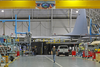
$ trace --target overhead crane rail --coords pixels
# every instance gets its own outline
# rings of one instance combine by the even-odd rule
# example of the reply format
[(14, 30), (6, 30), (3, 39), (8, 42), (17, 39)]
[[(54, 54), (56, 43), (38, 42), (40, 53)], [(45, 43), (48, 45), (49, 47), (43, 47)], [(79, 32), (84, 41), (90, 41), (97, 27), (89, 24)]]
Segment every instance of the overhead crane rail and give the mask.
[[(55, 0), (55, 7), (57, 7), (54, 9), (62, 9), (75, 8), (80, 8), (78, 9), (83, 8), (100, 8), (100, 0), (62, 0), (64, 1), (59, 0)], [(2, 0), (4, 1), (0, 1), (0, 9), (36, 9), (36, 1), (47, 1), (49, 0), (19, 0), (21, 1), (17, 0)], [(50, 0), (50, 1), (54, 1), (54, 0)], [(5, 4), (5, 5), (4, 6), (4, 4)]]
[(0, 0), (1, 1), (100, 1), (100, 0)]

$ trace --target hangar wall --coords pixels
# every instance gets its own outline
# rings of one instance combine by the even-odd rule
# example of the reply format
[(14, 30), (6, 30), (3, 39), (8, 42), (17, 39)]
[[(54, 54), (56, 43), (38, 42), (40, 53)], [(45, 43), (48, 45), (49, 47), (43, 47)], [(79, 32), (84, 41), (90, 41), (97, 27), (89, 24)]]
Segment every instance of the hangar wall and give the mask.
[[(39, 21), (37, 20), (39, 19), (35, 19), (38, 21), (33, 21), (31, 23), (31, 31), (33, 36), (50, 36), (51, 35), (50, 31), (51, 33), (50, 29), (51, 31), (51, 25), (50, 27), (51, 23), (50, 25), (51, 21), (45, 21), (45, 19), (41, 19), (44, 21)], [(53, 35), (55, 32), (57, 36), (58, 35), (67, 34), (68, 32), (67, 33), (66, 29), (70, 30), (69, 27), (70, 29), (69, 23), (69, 19), (53, 19)], [(13, 34), (14, 36), (15, 34), (14, 29), (15, 31), (14, 26), (14, 22), (6, 22), (5, 25), (5, 34), (7, 35), (11, 35), (12, 32)], [(18, 22), (18, 27), (17, 25), (18, 30), (16, 31), (21, 32), (26, 32), (28, 30), (28, 26), (27, 22)], [(4, 23), (0, 22), (0, 35), (4, 34), (3, 33), (3, 24)], [(72, 31), (76, 21), (76, 19), (72, 19), (71, 30)]]

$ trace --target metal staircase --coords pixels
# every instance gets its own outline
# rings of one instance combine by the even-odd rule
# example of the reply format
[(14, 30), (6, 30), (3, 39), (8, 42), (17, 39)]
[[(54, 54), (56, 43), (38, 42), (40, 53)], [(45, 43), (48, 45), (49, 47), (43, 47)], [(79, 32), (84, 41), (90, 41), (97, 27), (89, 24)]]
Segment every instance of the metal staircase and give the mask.
[(95, 34), (99, 34), (100, 30), (100, 24), (99, 23), (95, 23), (95, 25), (92, 25), (92, 33)]
[(1, 39), (0, 44), (0, 67), (1, 65), (1, 61), (3, 61), (5, 65), (5, 63), (6, 63), (3, 57), (1, 56), (6, 56), (7, 54), (7, 47), (4, 46), (1, 41), (2, 41)]
[(0, 51), (1, 55), (6, 56), (7, 54), (7, 47), (0, 47)]
[(92, 32), (93, 34), (97, 34), (98, 32), (98, 30), (96, 26), (94, 25), (92, 25)]
[(5, 61), (3, 57), (1, 56), (6, 56), (7, 54), (7, 47), (0, 47), (0, 65), (2, 60), (3, 61), (5, 65)]
[(1, 59), (4, 63), (5, 65), (5, 61), (1, 54), (0, 55), (0, 67), (1, 65)]

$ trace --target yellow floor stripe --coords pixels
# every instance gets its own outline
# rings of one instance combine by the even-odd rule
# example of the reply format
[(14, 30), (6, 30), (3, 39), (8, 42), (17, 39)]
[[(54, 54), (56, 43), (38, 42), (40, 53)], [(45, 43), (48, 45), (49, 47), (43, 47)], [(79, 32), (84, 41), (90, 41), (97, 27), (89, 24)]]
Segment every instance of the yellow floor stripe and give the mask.
[(5, 65), (4, 67), (8, 67), (11, 63), (18, 59), (20, 56), (16, 58), (11, 62)]

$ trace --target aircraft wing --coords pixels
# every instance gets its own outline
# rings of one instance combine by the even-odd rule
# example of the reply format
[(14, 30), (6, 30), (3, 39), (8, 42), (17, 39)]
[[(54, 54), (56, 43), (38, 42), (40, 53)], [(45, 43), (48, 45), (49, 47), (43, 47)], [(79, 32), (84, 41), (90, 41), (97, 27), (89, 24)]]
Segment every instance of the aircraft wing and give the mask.
[[(46, 39), (51, 38), (49, 39), (58, 38), (71, 38), (67, 36), (68, 37), (62, 36), (33, 36), (30, 38), (37, 39)], [(18, 38), (25, 38), (25, 36), (18, 36)], [(10, 36), (14, 38), (16, 37), (14, 36)]]

